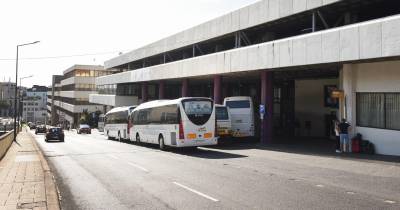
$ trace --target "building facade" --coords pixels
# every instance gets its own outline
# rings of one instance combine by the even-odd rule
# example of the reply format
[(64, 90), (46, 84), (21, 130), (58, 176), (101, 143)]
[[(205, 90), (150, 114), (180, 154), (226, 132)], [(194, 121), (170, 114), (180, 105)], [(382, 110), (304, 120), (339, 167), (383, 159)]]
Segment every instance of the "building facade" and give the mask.
[(74, 65), (63, 72), (63, 75), (53, 75), (52, 84), (51, 88), (48, 92), (49, 95), (47, 101), (47, 113), (51, 120), (51, 125), (60, 125), (72, 128), (77, 127), (83, 113), (102, 112), (104, 111), (104, 105), (101, 105), (89, 102), (89, 94), (96, 94), (95, 78), (111, 74), (116, 70), (104, 70), (103, 66), (87, 65)]
[(14, 107), (15, 107), (14, 101), (15, 95), (15, 83), (9, 82), (0, 82), (0, 117), (4, 117), (5, 118), (9, 117), (13, 117), (15, 111)]
[(380, 0), (262, 0), (255, 3), (153, 43), (105, 62), (105, 69), (119, 69), (122, 73), (96, 78), (96, 84), (101, 92), (90, 97), (90, 102), (109, 105), (106, 101), (113, 101), (114, 105), (121, 103), (126, 99), (137, 97), (140, 102), (156, 99), (173, 98), (184, 96), (203, 96), (212, 97), (216, 103), (221, 103), (224, 97), (241, 95), (252, 96), (255, 106), (264, 105), (267, 111), (263, 119), (257, 119), (261, 141), (267, 143), (278, 142), (289, 139), (323, 139), (332, 137), (332, 119), (346, 118), (352, 124), (351, 137), (360, 132), (364, 138), (375, 144), (376, 152), (380, 154), (400, 155), (400, 97), (400, 9), (400, 2)]
[(48, 88), (45, 86), (39, 86), (35, 85), (31, 88), (27, 89), (25, 94), (23, 94), (22, 101), (22, 120), (26, 122), (33, 122), (37, 123), (38, 122), (46, 124), (47, 122), (47, 109), (46, 105), (47, 101), (47, 96)]

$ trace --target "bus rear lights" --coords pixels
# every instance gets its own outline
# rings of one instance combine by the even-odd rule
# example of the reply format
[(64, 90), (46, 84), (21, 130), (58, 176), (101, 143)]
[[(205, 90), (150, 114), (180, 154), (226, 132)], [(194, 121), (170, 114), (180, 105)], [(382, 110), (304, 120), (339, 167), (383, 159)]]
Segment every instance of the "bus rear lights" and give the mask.
[(205, 133), (204, 136), (204, 138), (208, 138), (206, 139), (211, 138), (212, 138), (213, 134), (211, 133)]
[(197, 135), (193, 133), (189, 133), (187, 136), (188, 139), (193, 139), (197, 138)]
[(184, 132), (183, 123), (184, 122), (180, 121), (179, 126), (179, 139), (184, 139)]

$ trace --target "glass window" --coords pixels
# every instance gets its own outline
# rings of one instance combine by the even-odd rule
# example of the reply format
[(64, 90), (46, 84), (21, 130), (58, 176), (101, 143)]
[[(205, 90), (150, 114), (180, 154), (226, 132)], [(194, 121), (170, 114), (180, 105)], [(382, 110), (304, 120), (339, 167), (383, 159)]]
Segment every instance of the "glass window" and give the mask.
[(227, 107), (216, 107), (216, 119), (219, 120), (228, 120), (229, 118)]
[(386, 123), (386, 128), (390, 129), (399, 130), (400, 130), (400, 93), (389, 93), (391, 94), (386, 94), (385, 97)]
[(210, 119), (213, 109), (213, 103), (211, 100), (199, 99), (187, 99), (182, 101), (183, 109), (184, 109), (187, 116), (191, 122), (197, 125), (203, 125)]
[(226, 104), (229, 108), (250, 108), (250, 101), (248, 100), (242, 100), (240, 101), (227, 101)]
[(194, 100), (190, 100), (188, 101), (184, 101), (183, 103), (184, 109), (187, 115), (198, 115), (211, 114), (212, 112), (212, 102), (210, 101), (202, 101)]
[(376, 93), (359, 93), (361, 94), (357, 94), (357, 125), (367, 127), (384, 128), (384, 94)]
[(400, 130), (400, 121), (397, 119), (400, 119), (400, 93), (357, 93), (356, 109), (357, 115), (357, 125), (363, 127), (367, 127), (387, 129)]

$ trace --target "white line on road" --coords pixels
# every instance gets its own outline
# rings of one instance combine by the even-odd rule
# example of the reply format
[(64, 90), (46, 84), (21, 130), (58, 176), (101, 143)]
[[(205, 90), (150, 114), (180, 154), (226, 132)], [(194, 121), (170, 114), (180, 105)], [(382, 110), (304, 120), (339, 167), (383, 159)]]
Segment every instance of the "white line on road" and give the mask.
[(145, 168), (141, 166), (131, 162), (128, 162), (128, 164), (141, 170), (145, 172), (149, 172), (150, 171)]
[(397, 202), (390, 200), (386, 200), (383, 202), (391, 204), (395, 204)]
[(201, 196), (210, 200), (215, 201), (213, 202), (218, 202), (219, 200), (205, 194), (193, 189), (179, 183), (175, 182), (172, 182), (176, 185), (185, 189)]
[(110, 157), (114, 159), (118, 160), (119, 158), (113, 155), (107, 155)]

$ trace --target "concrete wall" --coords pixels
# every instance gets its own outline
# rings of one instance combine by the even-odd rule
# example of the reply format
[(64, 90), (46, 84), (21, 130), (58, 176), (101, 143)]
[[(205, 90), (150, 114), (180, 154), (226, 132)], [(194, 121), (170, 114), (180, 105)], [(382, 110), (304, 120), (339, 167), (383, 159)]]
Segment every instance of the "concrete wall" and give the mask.
[(176, 49), (227, 34), (264, 23), (269, 22), (298, 13), (341, 1), (339, 0), (263, 0), (239, 9), (194, 27), (140, 48), (105, 62), (105, 68), (108, 69), (130, 62)]
[(101, 111), (103, 110), (103, 106), (101, 105), (74, 105), (58, 101), (55, 101), (55, 105), (69, 111), (73, 113), (82, 113), (84, 109), (85, 110), (88, 110), (88, 112), (94, 112), (99, 110)]
[(60, 95), (61, 97), (74, 98), (89, 98), (89, 94), (94, 94), (98, 92), (95, 91), (60, 91)]
[(337, 109), (333, 109), (328, 107), (325, 107), (324, 102), (324, 85), (339, 85), (338, 79), (322, 79), (320, 80), (295, 80), (295, 105), (296, 119), (298, 119), (301, 124), (301, 136), (307, 136), (308, 134), (304, 128), (305, 124), (305, 121), (311, 121), (311, 127), (310, 136), (319, 137), (325, 136), (325, 115), (330, 113), (332, 111), (338, 111)]
[(400, 15), (384, 18), (325, 31), (279, 40), (227, 51), (193, 58), (170, 63), (102, 77), (96, 79), (96, 85), (158, 80), (190, 77), (229, 73), (265, 69), (276, 69), (285, 67), (355, 61), (367, 59), (400, 56)]
[[(357, 64), (350, 64), (344, 65), (343, 74), (343, 88), (345, 92), (347, 101), (347, 111), (349, 120), (352, 125), (356, 125), (356, 98), (355, 96), (356, 92), (400, 92), (400, 61), (388, 61), (384, 62), (369, 63)], [(400, 131), (381, 129), (358, 127), (356, 126), (352, 133), (361, 133), (364, 138), (374, 143), (376, 148), (376, 152), (380, 154), (395, 155), (400, 155)]]
[(90, 94), (89, 96), (89, 100), (91, 103), (95, 103), (105, 105), (117, 107), (124, 106), (128, 106), (137, 105), (139, 104), (139, 100), (137, 96), (122, 96), (110, 95), (94, 94)]
[(74, 84), (95, 84), (95, 77), (71, 77), (61, 81), (61, 86), (69, 85)]
[(13, 132), (7, 132), (9, 133), (0, 136), (0, 161), (3, 158), (12, 144), (14, 136)]

